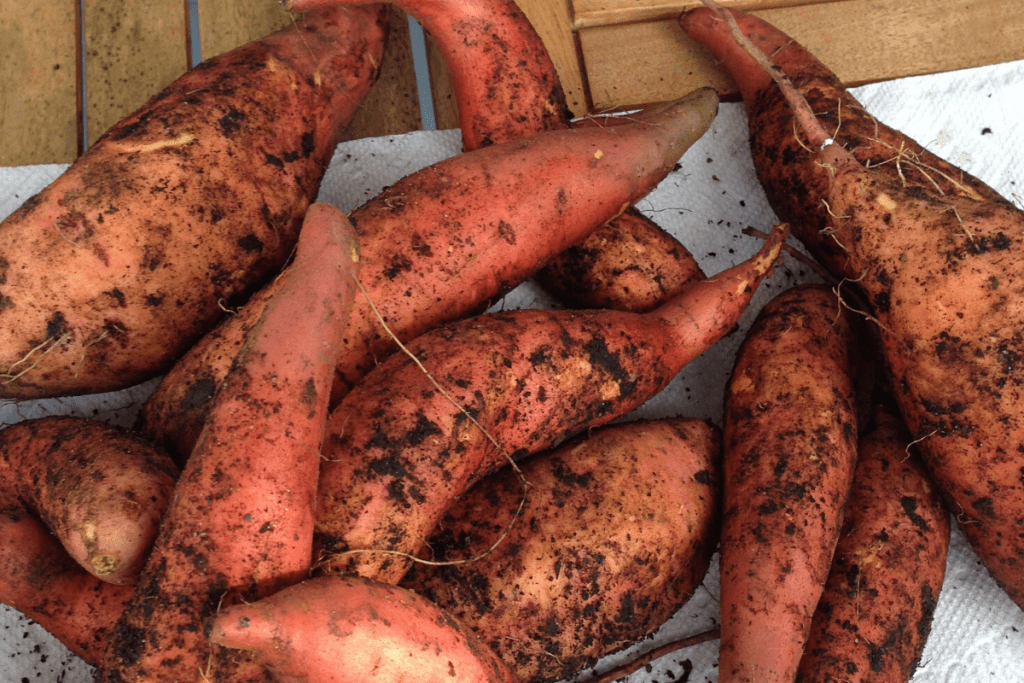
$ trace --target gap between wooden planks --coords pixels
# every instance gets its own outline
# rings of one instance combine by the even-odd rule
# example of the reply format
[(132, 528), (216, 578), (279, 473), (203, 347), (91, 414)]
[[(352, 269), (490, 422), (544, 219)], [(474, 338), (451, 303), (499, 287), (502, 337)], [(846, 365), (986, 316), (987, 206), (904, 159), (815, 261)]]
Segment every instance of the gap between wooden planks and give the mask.
[[(77, 0), (37, 0), (27, 6), (14, 0), (0, 0), (0, 43), (5, 47), (0, 69), (0, 166), (72, 162), (81, 151), (81, 111), (84, 106), (88, 128), (88, 143), (92, 143), (112, 125), (135, 110), (188, 69), (189, 44), (187, 6), (183, 0), (85, 0), (79, 17)], [(379, 80), (348, 132), (352, 138), (402, 133), (422, 128), (407, 22), (404, 13), (392, 9), (390, 40)], [(219, 54), (289, 24), (291, 19), (278, 0), (198, 0), (201, 47), (204, 58)], [(76, 40), (79, 23), (85, 26), (80, 40)], [(81, 91), (84, 70), (85, 90)]]

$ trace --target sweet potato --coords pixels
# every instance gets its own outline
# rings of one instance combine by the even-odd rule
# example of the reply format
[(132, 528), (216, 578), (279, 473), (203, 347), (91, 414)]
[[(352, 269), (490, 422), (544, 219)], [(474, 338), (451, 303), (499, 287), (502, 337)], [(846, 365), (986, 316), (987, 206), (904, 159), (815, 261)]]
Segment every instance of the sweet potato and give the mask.
[(718, 429), (701, 420), (677, 418), (607, 426), (520, 463), (521, 475), (508, 466), (477, 483), (451, 507), (427, 544), (425, 560), (462, 563), (444, 566), (415, 564), (400, 585), (426, 596), (473, 631), (525, 682), (569, 679), (600, 658), (648, 636), (692, 596), (707, 571), (718, 538), (721, 440)]
[(90, 574), (71, 558), (55, 538), (37, 518), (26, 514), (17, 515), (4, 512), (0, 518), (0, 602), (16, 609), (37, 622), (74, 654), (91, 665), (99, 664), (114, 631), (117, 620), (134, 593), (134, 587), (108, 583)]
[(84, 418), (50, 417), (23, 421), (0, 430), (0, 508), (8, 522), (34, 516), (53, 533), (74, 560), (97, 577), (111, 583), (133, 584), (138, 576), (179, 473), (168, 456), (145, 441), (115, 427)]
[(254, 604), (235, 605), (219, 612), (210, 622), (211, 643), (252, 652), (283, 683), (343, 683), (378, 680), (431, 683), (448, 680), (464, 683), (516, 683), (517, 679), (493, 652), (478, 641), (475, 636), (434, 604), (408, 590), (358, 577), (319, 577), (288, 588)]
[(512, 459), (553, 447), (566, 438), (624, 415), (663, 388), (684, 366), (731, 330), (761, 281), (778, 258), (787, 230), (780, 224), (756, 256), (693, 287), (647, 315), (613, 311), (518, 310), (478, 316), (432, 330), (407, 345), (410, 356), (396, 354), (379, 365), (331, 412), (317, 503), (317, 528), (321, 570), (329, 572), (349, 571), (396, 583), (408, 568), (407, 560), (393, 553), (416, 553), (451, 502), (476, 480)]
[(720, 550), (721, 616), (720, 681), (766, 683), (793, 681), (837, 541), (854, 470), (857, 442), (857, 425), (848, 352), (849, 327), (834, 293), (825, 286), (805, 285), (786, 290), (763, 307), (739, 350), (727, 389), (723, 422), (724, 474), (724, 504)]
[[(394, 3), (415, 18), (435, 41), (449, 69), (459, 113), (464, 152), (546, 131), (570, 128), (571, 116), (557, 72), (540, 36), (513, 0), (398, 0)], [(685, 246), (633, 207), (605, 226), (600, 227), (573, 248), (557, 256), (534, 275), (534, 279), (569, 308), (611, 308), (641, 312), (649, 311), (704, 275)], [(331, 3), (357, 4), (366, 0), (282, 0), (290, 9), (299, 10)]]
[(950, 515), (916, 454), (908, 451), (909, 440), (900, 419), (880, 408), (876, 411), (874, 429), (861, 438), (853, 485), (841, 534), (823, 593), (814, 615), (810, 635), (796, 678), (799, 683), (851, 682), (906, 683), (913, 676), (930, 630), (932, 618), (944, 577), (950, 536)]
[(1024, 214), (979, 181), (926, 153), (913, 141), (885, 129), (851, 101), (828, 69), (787, 36), (754, 17), (736, 14), (742, 33), (789, 78), (780, 88), (734, 39), (715, 13), (702, 9), (682, 16), (684, 30), (713, 50), (741, 86), (750, 118), (753, 156), (773, 208), (783, 220), (794, 220), (794, 231), (837, 276), (858, 282), (877, 324), (898, 405), (928, 469), (976, 553), (996, 580), (1018, 605), (1024, 606), (1024, 485), (1021, 456), (1024, 442), (1024, 407), (1019, 388), (1024, 382), (1024, 299), (1018, 295), (1024, 263)]
[(382, 58), (387, 18), (382, 4), (355, 8), (330, 7), (302, 16), (295, 25), (200, 64), (113, 127), (58, 179), (0, 223), (0, 397), (33, 398), (117, 390), (156, 376), (223, 316), (223, 308), (245, 298), (283, 264), (293, 249), (302, 217), (315, 196), (334, 148), (375, 79)]
[[(368, 294), (358, 297), (348, 324), (333, 397), (335, 403), (370, 369), (397, 347), (370, 307), (372, 301), (393, 333), (404, 342), (441, 323), (474, 313), (528, 277), (544, 261), (597, 228), (654, 187), (667, 174), (686, 149), (706, 131), (717, 111), (717, 96), (705, 88), (664, 107), (654, 109), (634, 123), (609, 130), (554, 131), (466, 153), (430, 166), (396, 183), (351, 214), (363, 247), (362, 283)], [(140, 431), (186, 458), (204, 419), (213, 389), (221, 380), (245, 328), (259, 315), (259, 305), (249, 305), (226, 321), (185, 356), (166, 377), (143, 409)]]
[(307, 213), (294, 260), (281, 277), (279, 289), (266, 306), (215, 397), (215, 406), (179, 481), (135, 593), (118, 623), (101, 668), (100, 681), (195, 681), (200, 669), (217, 681), (261, 679), (262, 668), (227, 653), (209, 649), (203, 622), (222, 605), (264, 597), (307, 576), (311, 557), (314, 500), (333, 371), (354, 294), (358, 252), (353, 229), (341, 211), (331, 205), (313, 204)]
[(0, 430), (0, 601), (36, 620), (78, 656), (92, 663), (97, 663), (118, 615), (133, 591), (130, 585), (137, 579), (176, 480), (177, 470), (165, 453), (115, 427), (83, 418), (51, 417), (24, 421)]

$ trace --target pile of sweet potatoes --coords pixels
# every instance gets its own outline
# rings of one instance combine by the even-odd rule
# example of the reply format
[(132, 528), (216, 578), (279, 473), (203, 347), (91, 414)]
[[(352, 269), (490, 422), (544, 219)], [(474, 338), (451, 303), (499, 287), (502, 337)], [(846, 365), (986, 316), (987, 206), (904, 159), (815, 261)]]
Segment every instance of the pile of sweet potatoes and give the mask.
[[(713, 125), (719, 98), (706, 88), (612, 126), (572, 126), (544, 46), (511, 0), (405, 0), (399, 4), (436, 32), (457, 77), (465, 152), (396, 183), (349, 215), (313, 199), (339, 132), (373, 79), (385, 31), (377, 4), (293, 0), (306, 13), (298, 26), (200, 67), (110, 132), (96, 151), (0, 227), (0, 315), (10, 342), (0, 357), (0, 396), (70, 395), (125, 386), (171, 368), (128, 430), (81, 418), (26, 419), (31, 404), (14, 405), (0, 428), (0, 601), (38, 620), (109, 683), (410, 680), (551, 681), (571, 677), (648, 638), (699, 590), (717, 549), (721, 598), (706, 626), (717, 624), (719, 681), (909, 680), (919, 665), (945, 574), (951, 511), (993, 578), (1016, 604), (1024, 605), (1024, 411), (1018, 395), (1023, 311), (1015, 298), (1024, 216), (993, 190), (871, 118), (816, 59), (774, 28), (751, 16), (712, 8), (683, 13), (681, 28), (714, 52), (736, 79), (748, 109), (754, 166), (779, 223), (707, 278), (687, 249), (631, 206), (658, 185)], [(193, 184), (183, 160), (217, 157), (198, 186), (216, 205), (174, 209), (191, 231), (174, 247), (159, 226), (147, 224), (145, 239), (115, 250), (105, 240), (137, 224), (144, 207), (133, 191), (162, 172), (186, 205)], [(31, 279), (48, 265), (25, 235), (52, 229), (51, 242), (118, 272), (75, 299)], [(684, 393), (665, 389), (709, 357), (720, 372), (692, 385), (716, 398), (708, 419), (693, 419)], [(534, 275), (562, 304), (502, 311), (494, 303)], [(203, 123), (178, 111), (182, 102), (222, 112), (216, 149), (199, 146)], [(782, 247), (792, 233), (828, 274), (801, 277)], [(88, 191), (78, 187), (104, 153), (126, 161), (111, 182)], [(233, 210), (227, 207), (225, 160), (254, 166)], [(232, 82), (244, 72), (291, 80), (289, 87)], [(272, 135), (257, 114), (285, 118), (297, 136)], [(178, 253), (218, 235), (208, 260)], [(228, 297), (250, 299), (214, 328)], [(203, 289), (169, 272), (205, 270)], [(499, 77), (516, 54), (515, 81)]]

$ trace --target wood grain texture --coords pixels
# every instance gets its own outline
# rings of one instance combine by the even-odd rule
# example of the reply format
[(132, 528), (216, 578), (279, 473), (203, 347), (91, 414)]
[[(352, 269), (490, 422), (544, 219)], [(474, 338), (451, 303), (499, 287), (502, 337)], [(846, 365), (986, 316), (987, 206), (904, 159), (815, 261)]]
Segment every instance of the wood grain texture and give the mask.
[(279, 0), (198, 0), (198, 20), (201, 55), (203, 60), (222, 54), (248, 42), (259, 39), (290, 24), (292, 19)]
[(115, 123), (137, 109), (188, 69), (186, 29), (187, 25), (187, 10), (183, 0), (84, 0), (84, 46), (86, 85), (87, 142), (92, 143)]
[[(845, 0), (840, 2), (783, 8), (754, 12), (803, 44), (835, 72), (848, 86), (902, 77), (973, 67), (1024, 58), (1024, 14), (1018, 1), (984, 0), (968, 3), (961, 0)], [(735, 85), (716, 65), (710, 54), (683, 34), (675, 18), (666, 20), (581, 29), (579, 36), (593, 110), (598, 111), (673, 99), (705, 84), (719, 88), (725, 98), (735, 97)]]
[(407, 15), (393, 6), (390, 15), (390, 30), (380, 75), (349, 128), (346, 139), (354, 139), (399, 134), (422, 129), (422, 121)]
[[(678, 15), (683, 11), (704, 5), (700, 0), (572, 0), (573, 28), (577, 29), (596, 26), (663, 19)], [(845, 0), (718, 0), (718, 4), (724, 7), (747, 11), (754, 11), (780, 7), (844, 1)]]
[(0, 41), (3, 57), (0, 64), (0, 167), (44, 163), (69, 163), (75, 159), (78, 151), (76, 40), (77, 28), (74, 2), (70, 0), (39, 0), (26, 5), (15, 0), (0, 0)]
[(460, 120), (453, 82), (443, 55), (430, 35), (425, 33), (425, 39), (432, 100), (435, 118), (435, 125), (438, 130), (445, 130), (459, 128)]

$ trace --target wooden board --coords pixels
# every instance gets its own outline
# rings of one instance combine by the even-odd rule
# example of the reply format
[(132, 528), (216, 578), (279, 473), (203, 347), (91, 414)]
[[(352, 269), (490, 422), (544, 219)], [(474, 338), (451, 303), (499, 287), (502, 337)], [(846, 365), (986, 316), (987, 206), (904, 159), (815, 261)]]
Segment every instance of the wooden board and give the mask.
[[(700, 0), (572, 0), (573, 29), (578, 29), (596, 26), (630, 23), (678, 17), (683, 11), (701, 6)], [(806, 5), (828, 2), (835, 2), (843, 0), (718, 0), (719, 6), (746, 11), (752, 11), (780, 7)]]
[(0, 42), (3, 56), (0, 65), (0, 166), (63, 162), (74, 158), (78, 152), (79, 129), (77, 111), (76, 4), (68, 0), (38, 0), (28, 4), (12, 0), (0, 0)]
[(84, 0), (84, 53), (86, 86), (85, 99), (87, 140), (90, 145), (119, 120), (136, 109), (188, 69), (187, 12), (185, 3), (179, 0)]
[[(0, 165), (11, 166), (44, 163), (70, 163), (83, 151), (80, 139), (90, 143), (188, 69), (190, 50), (186, 0), (84, 0), (82, 17), (77, 16), (78, 0), (37, 0), (26, 5), (15, 0), (0, 0), (0, 43), (3, 47), (0, 75)], [(348, 132), (351, 137), (367, 137), (408, 132), (422, 127), (407, 21), (404, 14), (393, 9), (389, 43), (379, 80)], [(199, 0), (199, 46), (204, 57), (220, 54), (250, 40), (262, 37), (292, 21), (277, 0)]]
[[(980, 0), (967, 3), (960, 0), (845, 0), (838, 2), (806, 4), (754, 12), (804, 44), (849, 85), (1024, 59), (1024, 8), (1020, 1)], [(577, 31), (587, 81), (590, 111), (601, 111), (672, 99), (702, 85), (713, 85), (734, 96), (735, 87), (706, 51), (683, 35), (674, 16), (663, 20), (581, 28)]]

